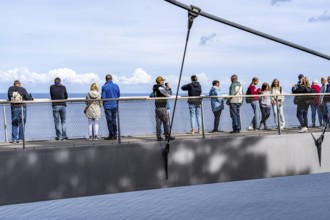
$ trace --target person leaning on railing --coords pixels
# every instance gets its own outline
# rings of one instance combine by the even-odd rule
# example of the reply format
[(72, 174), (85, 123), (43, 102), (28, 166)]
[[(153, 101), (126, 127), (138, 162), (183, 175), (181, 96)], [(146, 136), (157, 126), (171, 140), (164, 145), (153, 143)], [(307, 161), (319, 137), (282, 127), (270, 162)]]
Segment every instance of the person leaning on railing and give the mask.
[[(299, 96), (295, 96), (294, 98), (294, 102), (297, 106), (297, 113), (296, 115), (300, 123), (301, 127), (300, 133), (307, 132), (308, 130), (308, 117), (307, 117), (309, 105), (309, 97)], [(300, 80), (299, 84), (297, 84), (293, 85), (292, 89), (292, 93), (299, 94), (303, 93), (307, 93), (312, 92), (309, 90), (311, 90), (309, 81), (307, 77), (302, 77)]]
[[(191, 129), (191, 134), (195, 134), (195, 118), (197, 119), (198, 133), (198, 134), (202, 134), (201, 112), (201, 106), (202, 100), (200, 99), (188, 99), (190, 117)], [(196, 75), (192, 75), (191, 78), (191, 83), (182, 86), (181, 89), (184, 91), (188, 91), (188, 96), (200, 96), (202, 92), (202, 89), (200, 84)]]
[[(68, 140), (68, 138), (66, 130), (66, 102), (52, 102), (53, 113), (56, 136), (55, 140)], [(64, 100), (68, 99), (68, 94), (66, 88), (61, 82), (61, 78), (57, 77), (54, 80), (54, 84), (50, 86), (50, 95), (52, 100)]]
[[(9, 143), (18, 143), (23, 140), (23, 129), (25, 129), (25, 126), (27, 117), (27, 113), (26, 104), (18, 103), (11, 103), (11, 108), (12, 130), (12, 139)], [(8, 100), (14, 102), (21, 102), (25, 100), (33, 100), (33, 98), (30, 93), (29, 95), (25, 88), (21, 87), (21, 84), (19, 80), (15, 80), (13, 86), (9, 87), (8, 92)], [(23, 121), (22, 119), (22, 115), (24, 119)], [(23, 111), (23, 116), (22, 114)]]

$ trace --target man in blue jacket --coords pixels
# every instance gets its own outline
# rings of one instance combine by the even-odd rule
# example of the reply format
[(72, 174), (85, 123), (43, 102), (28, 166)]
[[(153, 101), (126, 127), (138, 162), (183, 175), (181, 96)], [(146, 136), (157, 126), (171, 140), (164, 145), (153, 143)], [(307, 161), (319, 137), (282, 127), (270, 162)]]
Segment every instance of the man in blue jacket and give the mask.
[[(110, 135), (104, 139), (107, 140), (113, 140), (117, 139), (117, 121), (116, 123), (117, 116), (116, 118), (118, 108), (117, 104), (117, 100), (110, 100), (108, 101), (104, 101), (103, 104), (105, 112), (109, 134)], [(112, 81), (112, 75), (108, 74), (105, 78), (106, 82), (102, 87), (102, 93), (101, 98), (104, 99), (115, 99), (120, 98), (120, 91), (119, 86)]]

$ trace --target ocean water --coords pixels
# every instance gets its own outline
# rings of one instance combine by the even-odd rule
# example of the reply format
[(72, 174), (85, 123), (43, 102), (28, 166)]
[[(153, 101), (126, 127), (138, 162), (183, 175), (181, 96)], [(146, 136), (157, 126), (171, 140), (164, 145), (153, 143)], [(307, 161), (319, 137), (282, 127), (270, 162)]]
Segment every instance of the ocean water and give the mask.
[[(151, 135), (155, 134), (156, 121), (155, 123), (154, 100), (130, 100), (128, 101), (120, 101), (119, 106), (119, 123), (120, 131), (122, 136), (128, 136)], [(36, 103), (27, 105), (26, 140), (47, 140), (55, 138), (55, 132), (51, 103)], [(83, 112), (85, 106), (85, 102), (68, 102), (67, 111), (67, 133), (70, 138), (83, 138), (88, 136), (88, 122)], [(173, 126), (172, 134), (189, 132), (191, 128), (190, 124), (188, 104), (186, 100), (178, 100)], [(4, 141), (5, 139), (10, 140), (11, 130), (11, 117), (9, 105), (1, 105), (0, 110), (0, 141)], [(286, 97), (284, 105), (284, 112), (286, 119), (286, 127), (295, 127), (299, 124), (296, 116), (296, 107), (293, 103), (293, 97)], [(206, 132), (213, 129), (213, 114), (211, 110), (209, 98), (203, 101), (203, 111), (204, 125)], [(244, 103), (241, 108), (241, 112), (242, 130), (246, 129), (249, 125), (253, 117), (253, 112), (250, 104)], [(220, 130), (231, 131), (231, 120), (228, 106), (225, 106), (220, 119)], [(99, 135), (103, 136), (108, 136), (108, 132), (103, 110), (102, 115), (99, 122), (100, 126)], [(32, 95), (36, 99), (50, 98), (48, 93), (37, 93)], [(69, 94), (69, 98), (84, 98), (86, 94), (80, 93)], [(271, 115), (267, 122), (269, 127), (274, 127), (274, 119), (272, 111)], [(143, 96), (148, 96), (148, 94), (123, 94), (122, 97)], [(170, 104), (173, 111), (174, 100), (170, 100)], [(2, 93), (0, 99), (5, 99), (7, 95)]]
[(168, 219), (198, 220), (219, 219), (228, 219), (233, 220), (237, 219), (252, 220), (265, 219), (270, 220), (275, 219), (306, 220), (315, 219), (326, 220), (330, 218), (330, 189), (329, 185), (330, 179), (330, 173), (310, 175), (253, 180), (223, 183), (153, 190), (85, 197), (5, 206), (0, 206), (0, 218), (4, 220), (28, 220), (49, 219), (56, 220), (89, 219), (100, 220), (111, 219), (116, 220), (129, 219), (140, 220), (153, 219), (157, 220)]

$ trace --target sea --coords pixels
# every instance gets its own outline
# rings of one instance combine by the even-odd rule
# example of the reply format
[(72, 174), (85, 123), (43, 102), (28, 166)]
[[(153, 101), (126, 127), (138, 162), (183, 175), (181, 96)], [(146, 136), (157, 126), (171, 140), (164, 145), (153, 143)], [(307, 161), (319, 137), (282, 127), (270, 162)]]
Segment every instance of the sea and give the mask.
[(241, 181), (191, 186), (113, 194), (67, 199), (12, 205), (0, 206), (0, 219), (5, 220), (72, 220), (76, 219), (83, 220), (88, 219), (101, 220), (150, 220), (228, 220), (274, 220), (285, 219), (294, 220), (330, 220), (330, 189), (329, 185), (330, 179), (330, 173), (319, 174)]
[[(154, 100), (124, 100), (119, 102), (119, 127), (121, 136), (135, 136), (154, 135), (156, 124), (155, 119)], [(25, 138), (27, 141), (32, 140), (49, 140), (55, 138), (55, 132), (51, 103), (32, 103), (27, 105), (27, 119), (25, 133)], [(88, 121), (83, 112), (85, 105), (85, 101), (79, 102), (68, 102), (67, 109), (67, 131), (69, 138), (88, 138)], [(174, 120), (172, 134), (190, 132), (191, 128), (188, 105), (186, 99), (180, 99), (177, 103)], [(11, 118), (10, 107), (7, 103), (0, 106), (0, 141), (9, 141), (11, 138)], [(284, 102), (284, 112), (286, 123), (286, 127), (297, 127), (299, 123), (296, 117), (296, 107), (293, 102), (293, 97), (287, 96)], [(214, 116), (211, 110), (210, 100), (206, 98), (203, 102), (203, 124), (206, 132), (213, 130), (213, 122)], [(242, 130), (247, 129), (250, 124), (253, 117), (253, 111), (250, 104), (244, 103), (241, 108), (241, 114)], [(220, 130), (231, 131), (231, 120), (228, 106), (222, 111), (220, 121)], [(104, 137), (108, 136), (108, 132), (103, 110), (99, 123), (100, 127), (99, 131), (99, 135)], [(49, 99), (49, 93), (32, 93), (33, 99)], [(149, 97), (149, 94), (122, 94), (122, 97)], [(71, 93), (68, 98), (85, 98), (86, 93)], [(273, 112), (271, 112), (271, 115), (267, 122), (268, 127), (275, 127)], [(174, 99), (169, 100), (171, 108), (171, 117), (173, 113)], [(0, 99), (4, 100), (7, 99), (7, 94), (0, 93)]]

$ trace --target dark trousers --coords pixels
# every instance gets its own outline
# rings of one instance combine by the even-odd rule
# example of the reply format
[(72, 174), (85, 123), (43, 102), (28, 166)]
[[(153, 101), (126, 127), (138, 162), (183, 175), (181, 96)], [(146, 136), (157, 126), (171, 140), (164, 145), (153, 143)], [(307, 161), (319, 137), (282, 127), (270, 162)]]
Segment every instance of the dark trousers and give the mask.
[(107, 122), (107, 125), (109, 133), (109, 137), (116, 137), (117, 135), (117, 125), (116, 121), (117, 117), (117, 110), (116, 108), (114, 109), (105, 109), (105, 114)]
[(164, 130), (165, 136), (168, 136), (169, 134), (169, 119), (166, 107), (160, 107), (155, 109), (156, 119), (156, 132), (157, 138), (161, 138), (161, 122), (162, 122)]
[(301, 127), (308, 127), (308, 119), (307, 115), (308, 113), (308, 109), (309, 105), (304, 105), (306, 106), (300, 106), (302, 107), (298, 106), (297, 108), (297, 112), (296, 115), (300, 123)]
[(218, 130), (220, 119), (221, 114), (222, 110), (220, 109), (217, 111), (215, 111), (213, 112), (214, 116), (214, 127), (213, 131), (218, 131)]
[(260, 125), (263, 124), (266, 126), (266, 120), (269, 118), (270, 114), (270, 107), (266, 107), (260, 106), (261, 114), (262, 114), (262, 118), (260, 122)]
[(241, 104), (237, 103), (231, 103), (230, 106), (230, 115), (232, 119), (232, 123), (233, 131), (235, 132), (239, 132), (241, 129), (240, 111)]

